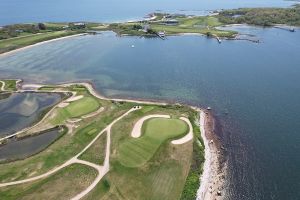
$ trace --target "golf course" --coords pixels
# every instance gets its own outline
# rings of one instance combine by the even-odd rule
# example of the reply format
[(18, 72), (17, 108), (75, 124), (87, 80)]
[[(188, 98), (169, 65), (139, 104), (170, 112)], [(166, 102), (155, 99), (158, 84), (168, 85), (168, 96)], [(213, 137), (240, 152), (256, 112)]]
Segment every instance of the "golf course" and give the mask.
[(1, 138), (2, 145), (0, 149), (14, 140), (19, 141), (42, 134), (46, 131), (59, 128), (60, 134), (52, 143), (44, 147), (41, 151), (21, 159), (12, 160), (7, 158), (0, 161), (0, 196), (6, 199), (111, 199), (145, 199), (158, 200), (188, 199), (195, 197), (200, 184), (199, 178), (202, 172), (202, 166), (204, 162), (204, 144), (200, 135), (199, 120), (199, 111), (188, 106), (173, 104), (121, 100), (117, 99), (108, 99), (99, 95), (90, 84), (80, 83), (57, 85), (30, 85), (31, 89), (24, 84), (17, 87), (16, 80), (10, 80), (8, 89), (5, 84), (8, 81), (1, 81), (1, 93), (28, 92), (54, 94), (59, 94), (63, 97), (60, 102), (49, 108), (45, 114), (33, 125)]

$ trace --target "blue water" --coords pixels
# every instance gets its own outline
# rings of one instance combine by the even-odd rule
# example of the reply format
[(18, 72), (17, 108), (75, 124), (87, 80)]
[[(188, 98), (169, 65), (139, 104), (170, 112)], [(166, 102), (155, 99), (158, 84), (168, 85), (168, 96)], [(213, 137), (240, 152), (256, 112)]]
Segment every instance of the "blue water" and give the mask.
[(94, 21), (101, 22), (122, 21), (135, 19), (139, 19), (152, 12), (158, 11), (171, 12), (188, 12), (195, 13), (203, 11), (228, 8), (249, 7), (285, 7), (293, 4), (293, 2), (278, 0), (191, 0), (187, 1), (183, 0), (125, 0), (55, 0), (0, 0), (0, 25), (16, 23), (41, 22), (45, 22), (86, 21)]
[(54, 141), (63, 133), (58, 130), (59, 129), (54, 129), (38, 135), (30, 137), (20, 140), (16, 140), (8, 141), (8, 143), (4, 145), (0, 146), (0, 162), (3, 161), (10, 161), (18, 159), (23, 159), (27, 157), (31, 156), (43, 150)]
[[(98, 90), (108, 96), (175, 100), (196, 105), (212, 107), (222, 129), (220, 134), (228, 155), (228, 171), (226, 193), (226, 199), (248, 200), (257, 199), (267, 200), (274, 199), (279, 200), (283, 199), (296, 200), (300, 199), (300, 102), (300, 29), (293, 33), (284, 30), (247, 27), (238, 27), (239, 32), (255, 34), (262, 43), (257, 44), (243, 41), (224, 41), (219, 45), (215, 40), (197, 36), (170, 37), (166, 40), (131, 37), (117, 37), (110, 32), (99, 35), (73, 38), (46, 44), (0, 58), (0, 78), (23, 78), (31, 82), (45, 82), (49, 83), (80, 80), (89, 80), (94, 82)], [(168, 12), (201, 13), (214, 9), (245, 7), (285, 7), (294, 3), (278, 0), (193, 0), (189, 1), (177, 0), (160, 1), (132, 0), (112, 0), (108, 1), (94, 0), (55, 0), (51, 1), (41, 0), (0, 0), (0, 25), (21, 22), (54, 21), (99, 21), (106, 22), (139, 19), (147, 14), (158, 10)], [(133, 43), (136, 48), (130, 48)]]
[[(220, 45), (213, 39), (197, 36), (168, 37), (167, 40), (137, 38), (139, 37), (116, 37), (114, 33), (106, 32), (100, 35), (78, 37), (54, 42), (39, 46), (0, 58), (0, 77), (21, 77), (28, 81), (39, 82), (59, 82), (79, 80), (89, 80), (94, 82), (98, 90), (108, 96), (117, 97), (151, 98), (173, 100), (203, 106), (211, 106), (220, 122), (223, 131), (219, 133), (227, 151), (229, 167), (228, 184), (226, 190), (226, 199), (299, 199), (300, 177), (300, 144), (300, 78), (300, 29), (294, 33), (277, 29), (266, 29), (246, 27), (238, 27), (239, 31), (257, 35), (261, 42), (260, 44), (242, 41), (224, 41)], [(130, 48), (133, 43), (136, 48)]]
[(58, 103), (61, 98), (59, 94), (52, 94), (42, 93), (38, 94), (34, 93), (14, 93), (16, 94), (11, 94), (9, 98), (3, 99), (0, 100), (0, 137), (14, 133), (18, 131), (31, 125), (36, 122), (38, 118), (44, 110)]

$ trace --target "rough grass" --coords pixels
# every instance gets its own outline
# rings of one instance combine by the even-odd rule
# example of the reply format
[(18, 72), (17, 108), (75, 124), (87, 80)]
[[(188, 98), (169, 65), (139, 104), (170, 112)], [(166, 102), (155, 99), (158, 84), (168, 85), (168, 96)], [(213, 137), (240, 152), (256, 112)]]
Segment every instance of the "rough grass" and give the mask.
[[(14, 79), (10, 80), (6, 79), (8, 80), (3, 80), (1, 81), (5, 82), (5, 86), (4, 89), (10, 91), (16, 91), (17, 87), (16, 89), (16, 81), (18, 80), (12, 80)], [(0, 87), (2, 87), (2, 82), (1, 84), (0, 82), (1, 86)]]
[[(92, 146), (85, 151), (79, 158), (82, 160), (84, 160), (100, 165), (104, 164), (103, 163), (105, 158), (106, 142), (107, 136), (107, 132), (104, 132), (95, 142)], [(94, 133), (95, 131), (95, 129), (93, 129), (88, 132), (89, 133)]]
[[(87, 121), (83, 120), (79, 128), (75, 130), (75, 132), (71, 134), (66, 134), (50, 146), (44, 151), (38, 154), (33, 156), (26, 159), (0, 165), (0, 182), (5, 182), (19, 180), (38, 175), (44, 173), (57, 166), (62, 164), (72, 157), (78, 153), (103, 129), (116, 118), (120, 116), (130, 109), (133, 105), (125, 103), (121, 104), (112, 103), (109, 101), (101, 101), (101, 104), (105, 105), (106, 109), (98, 116), (92, 118)], [(91, 130), (95, 130), (93, 134), (92, 134)]]
[(79, 164), (73, 164), (44, 179), (28, 183), (0, 188), (0, 193), (1, 199), (10, 200), (14, 199), (31, 200), (50, 199), (54, 199), (58, 200), (63, 199), (70, 199), (90, 185), (97, 175), (97, 171), (91, 167)]
[(167, 141), (169, 139), (184, 135), (188, 131), (188, 127), (186, 123), (181, 120), (177, 119), (154, 118), (147, 120), (143, 126), (143, 133), (142, 137), (136, 139), (132, 138), (121, 143), (119, 151), (119, 160), (124, 166), (131, 167), (136, 167), (141, 166), (151, 159), (151, 158), (163, 142)]
[(56, 31), (54, 32), (50, 32), (35, 34), (31, 34), (26, 36), (18, 37), (0, 41), (0, 53), (2, 53), (16, 49), (30, 45), (40, 42), (57, 38), (71, 35), (79, 33), (75, 31)]
[[(96, 186), (93, 190), (84, 197), (83, 196), (83, 200), (87, 200), (104, 199), (112, 200), (115, 198), (104, 195), (111, 189), (111, 187), (110, 183), (107, 179), (107, 176), (104, 176), (102, 179)], [(110, 198), (107, 198), (108, 197)]]

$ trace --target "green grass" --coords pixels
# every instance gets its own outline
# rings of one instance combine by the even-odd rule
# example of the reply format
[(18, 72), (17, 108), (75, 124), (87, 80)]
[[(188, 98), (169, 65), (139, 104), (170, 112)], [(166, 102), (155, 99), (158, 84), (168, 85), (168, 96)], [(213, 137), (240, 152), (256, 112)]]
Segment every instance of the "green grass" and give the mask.
[(50, 32), (35, 34), (31, 34), (26, 36), (13, 38), (5, 40), (0, 40), (0, 53), (8, 52), (9, 51), (23, 47), (34, 44), (40, 42), (57, 38), (71, 35), (79, 33), (80, 32), (72, 31), (56, 31), (54, 32)]
[(46, 91), (52, 91), (56, 89), (58, 87), (52, 86), (44, 86), (40, 88), (37, 90)]
[[(5, 82), (5, 86), (4, 89), (10, 91), (16, 91), (17, 90), (16, 85), (16, 81), (18, 80), (12, 80), (14, 79), (8, 80), (9, 79), (5, 80), (0, 80), (4, 82)], [(1, 84), (0, 82), (1, 86), (0, 87), (2, 87), (2, 82)]]
[(134, 139), (130, 139), (121, 143), (119, 153), (120, 153), (119, 157), (119, 161), (125, 166), (130, 167), (136, 167), (141, 166), (151, 159), (162, 143), (169, 139), (179, 137), (177, 136), (182, 136), (188, 131), (188, 127), (186, 123), (181, 120), (177, 119), (154, 118), (147, 120), (143, 126), (143, 134), (140, 138)]
[(39, 180), (28, 183), (0, 188), (0, 193), (1, 199), (9, 200), (18, 199), (31, 199), (37, 199), (35, 200), (44, 199), (69, 199), (77, 194), (82, 191), (91, 184), (97, 175), (97, 171), (93, 168), (84, 165), (78, 164), (73, 164), (44, 179)]
[[(153, 22), (150, 23), (151, 27), (155, 32), (164, 31), (170, 35), (174, 34), (191, 33), (196, 33), (206, 35), (211, 35), (221, 37), (226, 37), (230, 38), (235, 36), (237, 32), (233, 31), (218, 30), (217, 27), (223, 24), (216, 17), (210, 16), (201, 16), (199, 17), (182, 17), (174, 18), (180, 22), (176, 25), (165, 25), (164, 22), (165, 21)], [(145, 36), (150, 35), (143, 32), (133, 29), (134, 25), (140, 25), (136, 23), (123, 23), (121, 24), (113, 24), (109, 26), (114, 31), (120, 34), (124, 34), (140, 36)]]
[(108, 181), (106, 176), (105, 175), (102, 179), (96, 186), (93, 190), (84, 197), (83, 196), (83, 200), (93, 200), (98, 199), (96, 200), (103, 199), (113, 200), (113, 197), (105, 198), (109, 196), (105, 196), (105, 195), (111, 188), (110, 182)]
[[(160, 200), (158, 199), (170, 200), (179, 199), (184, 187), (185, 181), (189, 171), (192, 157), (193, 145), (192, 141), (179, 145), (174, 145), (170, 143), (168, 139), (163, 142), (149, 160), (142, 165), (135, 167), (128, 167), (121, 163), (119, 150), (121, 149), (124, 142), (132, 140), (130, 133), (136, 121), (137, 121), (142, 117), (149, 114), (170, 114), (173, 118), (172, 120), (181, 116), (186, 116), (193, 113), (189, 108), (181, 106), (144, 106), (141, 110), (133, 112), (125, 118), (121, 120), (114, 125), (112, 130), (111, 163), (111, 171), (106, 175), (106, 179), (109, 183), (110, 187), (96, 195), (96, 191), (92, 191), (94, 199), (108, 200), (113, 199), (124, 199), (137, 200), (141, 199), (150, 200)], [(155, 131), (155, 129), (149, 128)]]
[(99, 101), (93, 97), (89, 96), (84, 96), (84, 97), (80, 99), (70, 103), (69, 105), (63, 108), (58, 108), (57, 112), (57, 116), (52, 120), (52, 124), (59, 124), (63, 123), (66, 119), (80, 117), (84, 115), (92, 112), (97, 110), (100, 106)]
[(75, 133), (70, 134), (66, 134), (54, 143), (49, 146), (46, 150), (36, 155), (30, 157), (24, 160), (15, 161), (10, 163), (0, 164), (0, 182), (6, 182), (10, 181), (19, 180), (30, 177), (33, 172), (37, 175), (44, 173), (57, 166), (62, 164), (72, 157), (78, 153), (103, 129), (116, 118), (122, 115), (132, 107), (132, 103), (114, 104), (109, 101), (101, 101), (101, 104), (105, 105), (106, 109), (98, 116), (88, 119), (88, 121), (83, 120), (81, 123), (79, 128), (75, 130)]
[[(105, 131), (95, 142), (92, 146), (85, 151), (79, 158), (79, 159), (88, 161), (96, 164), (101, 165), (103, 164), (105, 158), (106, 146), (106, 140), (107, 134)], [(89, 134), (94, 134), (97, 130), (98, 129), (93, 129), (86, 132)]]

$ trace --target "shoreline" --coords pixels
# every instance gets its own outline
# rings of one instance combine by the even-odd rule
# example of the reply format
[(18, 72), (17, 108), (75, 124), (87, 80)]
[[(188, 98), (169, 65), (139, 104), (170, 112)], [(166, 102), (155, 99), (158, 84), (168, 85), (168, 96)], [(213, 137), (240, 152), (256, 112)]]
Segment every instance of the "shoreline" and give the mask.
[(16, 49), (6, 52), (2, 53), (0, 53), (0, 58), (3, 57), (7, 56), (14, 53), (25, 50), (32, 47), (37, 46), (48, 43), (61, 40), (70, 38), (80, 36), (86, 35), (86, 33), (81, 33), (77, 34), (61, 37), (48, 40), (47, 40), (33, 44), (26, 46)]
[[(226, 172), (226, 161), (225, 163), (221, 161), (222, 159), (221, 143), (218, 137), (214, 132), (215, 120), (210, 112), (206, 112), (202, 109), (200, 112), (200, 123), (199, 121), (200, 126), (201, 138), (202, 136), (205, 146), (205, 161), (203, 167), (203, 172), (200, 178), (200, 186), (197, 192), (197, 196), (196, 200), (209, 200), (213, 199), (216, 200), (220, 200), (224, 198), (224, 191)], [(225, 164), (224, 166), (221, 164)]]
[[(200, 128), (201, 136), (204, 142), (205, 148), (205, 160), (203, 166), (203, 171), (199, 179), (200, 184), (197, 193), (196, 200), (216, 199), (218, 200), (222, 199), (223, 194), (218, 195), (218, 191), (222, 191), (224, 184), (225, 169), (220, 171), (221, 167), (221, 163), (219, 157), (221, 146), (219, 140), (214, 132), (214, 121), (213, 116), (204, 109), (203, 108), (187, 105), (187, 106), (200, 113), (200, 119), (198, 125)], [(117, 101), (121, 101), (135, 103), (145, 104), (166, 105), (170, 104), (170, 102), (164, 101), (137, 100), (122, 98), (108, 98), (99, 93), (91, 82), (72, 82), (68, 83), (57, 84), (56, 86), (68, 87), (68, 86), (76, 84), (85, 86), (91, 94), (97, 98), (106, 100)], [(38, 92), (38, 88), (45, 86), (47, 86), (43, 84), (24, 84), (20, 86), (21, 89), (14, 92)], [(27, 87), (34, 89), (22, 89)], [(47, 91), (50, 92), (58, 92), (56, 91)], [(43, 92), (42, 89), (40, 92)], [(44, 117), (48, 115), (46, 114)]]

